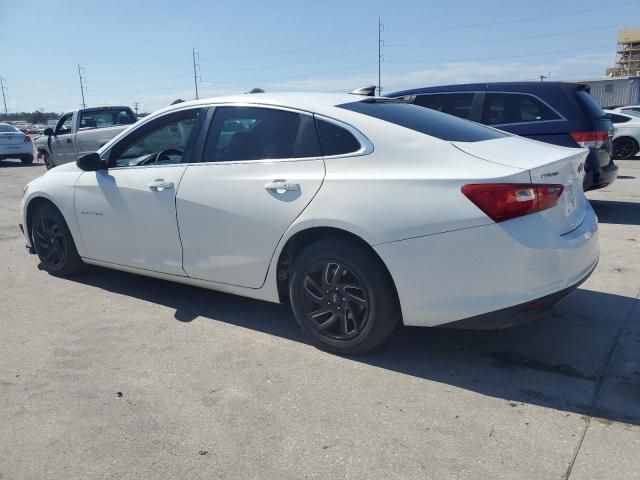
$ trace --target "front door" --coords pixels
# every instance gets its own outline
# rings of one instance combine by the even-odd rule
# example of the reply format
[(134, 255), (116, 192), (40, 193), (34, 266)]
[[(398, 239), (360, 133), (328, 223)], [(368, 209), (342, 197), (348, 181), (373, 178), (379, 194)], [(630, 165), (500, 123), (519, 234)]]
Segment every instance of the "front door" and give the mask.
[(136, 129), (113, 146), (108, 153), (108, 170), (83, 173), (76, 184), (76, 215), (87, 257), (119, 265), (129, 266), (152, 271), (184, 276), (182, 265), (182, 251), (176, 217), (175, 198), (181, 179), (186, 167), (184, 163), (190, 154), (199, 109), (190, 109), (165, 115)]
[(189, 277), (259, 289), (263, 285), (271, 258), (283, 234), (309, 203), (320, 187), (325, 171), (313, 115), (263, 107), (216, 107), (207, 138), (202, 162), (189, 165), (182, 179), (177, 198), (177, 210), (183, 250), (183, 266)]
[(54, 136), (49, 137), (49, 145), (53, 161), (55, 165), (59, 165), (70, 162), (75, 161), (75, 150), (74, 139), (75, 135), (72, 133), (73, 113), (66, 113), (58, 122), (54, 131)]

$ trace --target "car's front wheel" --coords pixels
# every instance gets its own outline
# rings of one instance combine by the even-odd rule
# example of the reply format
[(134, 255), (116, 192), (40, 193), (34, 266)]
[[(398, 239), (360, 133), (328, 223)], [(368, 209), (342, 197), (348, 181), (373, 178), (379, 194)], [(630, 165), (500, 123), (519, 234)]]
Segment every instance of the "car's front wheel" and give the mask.
[(76, 249), (72, 236), (62, 215), (56, 207), (49, 203), (45, 203), (38, 206), (32, 217), (30, 230), (34, 248), (41, 262), (42, 269), (55, 276), (69, 276), (81, 270), (84, 265)]
[(628, 137), (621, 137), (623, 138), (616, 139), (613, 144), (613, 154), (615, 158), (622, 159), (630, 159), (634, 157), (638, 152), (638, 146), (637, 142), (633, 139)]
[(336, 238), (321, 240), (305, 248), (295, 260), (289, 284), (290, 301), (296, 319), (302, 329), (318, 347), (341, 354), (359, 354), (373, 349), (390, 336), (400, 320), (400, 314), (396, 291), (390, 276), (379, 260), (356, 242)]

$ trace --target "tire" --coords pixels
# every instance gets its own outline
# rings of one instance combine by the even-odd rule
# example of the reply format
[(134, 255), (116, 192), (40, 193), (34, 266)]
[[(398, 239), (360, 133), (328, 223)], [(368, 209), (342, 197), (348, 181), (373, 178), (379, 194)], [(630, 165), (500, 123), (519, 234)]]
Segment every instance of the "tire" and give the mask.
[(633, 138), (627, 137), (622, 137), (617, 139), (613, 143), (613, 156), (618, 159), (632, 159), (638, 152), (638, 144)]
[(294, 261), (289, 284), (289, 293), (292, 310), (299, 325), (317, 347), (340, 354), (354, 355), (370, 351), (389, 337), (400, 322), (401, 315), (395, 287), (388, 273), (378, 258), (365, 250), (358, 243), (338, 238), (327, 238), (319, 241), (305, 248)]
[(56, 276), (65, 277), (70, 276), (78, 272), (83, 268), (84, 264), (77, 252), (75, 244), (63, 216), (56, 207), (48, 203), (44, 203), (37, 207), (32, 217), (30, 230), (34, 248), (41, 262), (41, 268), (50, 274)]
[(55, 167), (55, 166), (51, 158), (51, 157), (47, 151), (42, 151), (42, 157), (44, 162), (47, 169), (48, 170)]
[(26, 155), (22, 157), (20, 159), (23, 164), (32, 164), (34, 159), (34, 156), (32, 155)]

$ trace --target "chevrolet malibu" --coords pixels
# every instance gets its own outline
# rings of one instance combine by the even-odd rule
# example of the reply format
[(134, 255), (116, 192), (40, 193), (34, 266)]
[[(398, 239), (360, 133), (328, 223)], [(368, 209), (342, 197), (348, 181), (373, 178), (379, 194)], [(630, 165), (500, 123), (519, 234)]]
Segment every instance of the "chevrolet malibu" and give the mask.
[(564, 148), (538, 142), (398, 100), (330, 94), (266, 94), (218, 98), (182, 103), (154, 113), (118, 135), (97, 152), (53, 169), (26, 186), (21, 207), (22, 226), (29, 251), (38, 255), (43, 269), (55, 276), (71, 276), (87, 263), (268, 301), (289, 303), (300, 326), (317, 347), (352, 355), (370, 350), (386, 339), (397, 325), (499, 328), (517, 323), (558, 300), (590, 276), (598, 260), (597, 219), (581, 188), (587, 149)]

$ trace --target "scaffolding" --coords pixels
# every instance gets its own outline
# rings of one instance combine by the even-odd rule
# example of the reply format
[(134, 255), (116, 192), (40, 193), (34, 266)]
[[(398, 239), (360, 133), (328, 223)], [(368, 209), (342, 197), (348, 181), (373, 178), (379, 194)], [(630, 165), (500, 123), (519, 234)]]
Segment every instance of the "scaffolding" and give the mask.
[(617, 37), (617, 42), (616, 63), (614, 67), (607, 70), (606, 74), (610, 77), (633, 76), (640, 75), (640, 28), (634, 29), (619, 29)]

